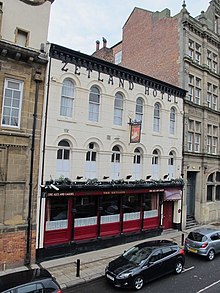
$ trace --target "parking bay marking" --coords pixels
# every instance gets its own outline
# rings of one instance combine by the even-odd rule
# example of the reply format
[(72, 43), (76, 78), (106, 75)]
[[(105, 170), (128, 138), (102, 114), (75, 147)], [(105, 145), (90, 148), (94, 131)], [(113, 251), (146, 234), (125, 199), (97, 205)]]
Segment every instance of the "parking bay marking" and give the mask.
[(181, 272), (184, 273), (190, 270), (196, 268), (193, 266), (185, 269), (184, 267), (184, 270)]
[(220, 282), (220, 280), (217, 281), (202, 289), (196, 292), (196, 293), (200, 293), (214, 286)]

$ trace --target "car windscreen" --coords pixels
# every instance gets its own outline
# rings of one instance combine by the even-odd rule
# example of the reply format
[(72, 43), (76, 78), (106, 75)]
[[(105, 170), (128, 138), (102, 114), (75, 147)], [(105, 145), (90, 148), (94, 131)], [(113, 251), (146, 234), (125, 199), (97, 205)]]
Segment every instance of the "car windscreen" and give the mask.
[(198, 232), (190, 232), (188, 236), (189, 239), (195, 241), (199, 242), (203, 242), (206, 241), (207, 237), (204, 235)]
[(135, 246), (128, 250), (123, 254), (123, 257), (130, 262), (135, 263), (133, 264), (139, 265), (140, 263), (148, 258), (154, 249), (151, 247), (141, 247)]

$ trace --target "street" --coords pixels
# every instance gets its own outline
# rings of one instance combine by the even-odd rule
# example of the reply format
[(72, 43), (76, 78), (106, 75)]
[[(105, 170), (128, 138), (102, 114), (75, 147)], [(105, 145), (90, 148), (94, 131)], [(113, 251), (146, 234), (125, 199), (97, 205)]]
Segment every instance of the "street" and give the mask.
[[(184, 270), (181, 275), (177, 275), (171, 274), (145, 285), (141, 291), (141, 292), (156, 293), (165, 293), (163, 292), (171, 293), (175, 292), (182, 293), (215, 293), (220, 292), (220, 276), (218, 268), (220, 267), (220, 255), (216, 257), (213, 261), (209, 262), (204, 258), (197, 257), (193, 255), (186, 255), (186, 261), (185, 265)], [(127, 292), (132, 290), (125, 289), (121, 289), (112, 287), (103, 277), (96, 280), (83, 285), (79, 285), (62, 291), (65, 293), (72, 293), (70, 292), (78, 293), (117, 292)]]

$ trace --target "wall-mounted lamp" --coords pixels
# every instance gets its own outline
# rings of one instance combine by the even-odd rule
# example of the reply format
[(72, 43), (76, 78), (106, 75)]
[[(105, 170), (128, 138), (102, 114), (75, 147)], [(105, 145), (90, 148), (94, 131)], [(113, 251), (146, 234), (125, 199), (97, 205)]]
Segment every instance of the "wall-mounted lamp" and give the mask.
[(109, 176), (103, 176), (103, 178), (104, 180), (109, 178)]
[(133, 175), (128, 175), (127, 174), (126, 179), (130, 179), (132, 176)]
[(151, 175), (147, 175), (146, 178), (146, 180), (148, 180), (153, 176)]
[(83, 178), (83, 176), (77, 176), (76, 179), (79, 180)]

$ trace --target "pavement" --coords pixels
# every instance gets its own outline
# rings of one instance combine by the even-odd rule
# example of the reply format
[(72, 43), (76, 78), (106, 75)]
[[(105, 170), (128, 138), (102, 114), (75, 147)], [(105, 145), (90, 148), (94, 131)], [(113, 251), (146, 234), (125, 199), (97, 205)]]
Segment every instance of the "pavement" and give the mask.
[[(48, 270), (56, 279), (60, 285), (62, 289), (64, 289), (94, 280), (103, 276), (107, 264), (121, 254), (130, 247), (147, 240), (164, 239), (173, 240), (182, 247), (183, 241), (190, 231), (202, 226), (197, 226), (183, 231), (173, 230), (174, 229), (165, 230), (161, 235), (146, 239), (115, 246), (108, 248), (93, 251), (84, 253), (43, 262), (39, 264), (34, 264), (30, 267), (35, 268), (43, 267)], [(24, 266), (19, 268), (5, 270), (0, 272), (0, 276), (4, 274), (10, 273), (15, 271), (19, 271), (28, 268)], [(207, 224), (201, 227), (213, 227), (220, 228), (220, 223), (215, 223)], [(77, 270), (77, 260), (80, 261), (80, 270)]]

